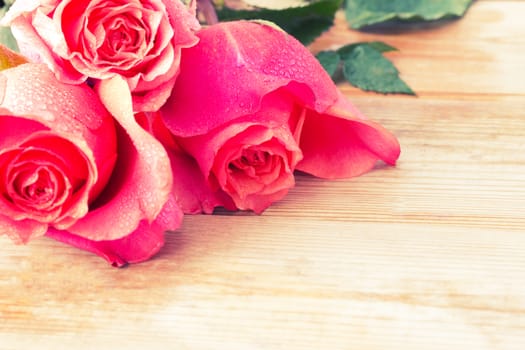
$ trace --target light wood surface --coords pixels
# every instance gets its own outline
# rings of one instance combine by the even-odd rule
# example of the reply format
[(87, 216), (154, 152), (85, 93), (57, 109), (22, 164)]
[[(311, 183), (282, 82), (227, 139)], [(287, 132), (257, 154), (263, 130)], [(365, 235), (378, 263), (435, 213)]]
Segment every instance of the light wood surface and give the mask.
[(314, 43), (312, 51), (362, 40), (382, 40), (401, 49), (389, 55), (419, 97), (387, 96), (361, 92), (345, 84), (340, 87), (364, 113), (391, 129), (400, 139), (403, 152), (397, 167), (380, 167), (360, 178), (330, 182), (300, 175), (296, 188), (284, 199), (260, 216), (244, 213), (186, 217), (182, 229), (168, 236), (166, 248), (152, 261), (122, 269), (114, 269), (95, 256), (43, 238), (24, 246), (15, 246), (0, 236), (0, 349), (418, 349), (525, 349), (525, 1), (476, 1), (464, 19), (444, 25), (393, 33), (357, 32), (346, 29), (341, 12), (334, 28)]

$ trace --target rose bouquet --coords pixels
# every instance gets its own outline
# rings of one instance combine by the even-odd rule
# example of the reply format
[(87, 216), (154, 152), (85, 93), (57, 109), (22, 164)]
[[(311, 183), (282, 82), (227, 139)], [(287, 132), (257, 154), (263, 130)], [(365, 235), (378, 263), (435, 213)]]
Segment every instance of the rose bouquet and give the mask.
[(138, 0), (126, 2), (107, 0), (16, 0), (1, 22), (10, 27), (27, 62), (9, 60), (8, 68), (0, 72), (0, 216), (1, 234), (6, 234), (17, 244), (44, 235), (100, 255), (116, 266), (147, 260), (163, 246), (165, 232), (179, 228), (183, 214), (212, 213), (216, 207), (260, 213), (285, 196), (294, 183), (295, 172), (299, 171), (327, 179), (357, 176), (372, 169), (378, 160), (394, 165), (401, 151), (396, 138), (379, 124), (367, 119), (341, 94), (328, 75), (308, 49), (288, 34), (268, 23), (245, 21), (223, 22), (199, 28), (193, 1), (187, 6), (179, 0)]

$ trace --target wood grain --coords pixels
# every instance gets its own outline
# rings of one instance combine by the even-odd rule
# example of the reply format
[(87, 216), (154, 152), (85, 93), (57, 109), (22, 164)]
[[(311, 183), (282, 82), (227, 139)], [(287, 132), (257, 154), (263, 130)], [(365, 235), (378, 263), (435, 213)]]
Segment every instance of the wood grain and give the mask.
[(341, 88), (366, 115), (382, 123), (399, 137), (403, 151), (398, 167), (380, 167), (359, 178), (330, 182), (301, 175), (290, 195), (260, 216), (243, 213), (187, 217), (180, 231), (169, 234), (166, 248), (152, 261), (122, 269), (113, 269), (94, 256), (42, 238), (26, 246), (15, 246), (1, 236), (0, 271), (0, 349), (310, 349), (522, 349), (525, 345), (525, 40), (525, 1), (476, 1), (464, 19), (439, 26), (382, 32), (357, 32), (348, 30), (340, 13), (335, 26), (312, 45), (313, 52), (362, 40), (382, 40), (401, 49), (389, 55), (419, 97), (387, 96), (361, 92), (343, 83)]

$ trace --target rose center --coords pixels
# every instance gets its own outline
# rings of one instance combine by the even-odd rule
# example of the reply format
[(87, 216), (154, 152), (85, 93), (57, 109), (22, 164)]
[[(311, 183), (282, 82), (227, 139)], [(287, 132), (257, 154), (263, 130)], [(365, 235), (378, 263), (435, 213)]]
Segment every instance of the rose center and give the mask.
[(21, 196), (26, 199), (28, 199), (39, 203), (43, 203), (47, 202), (52, 199), (55, 189), (53, 185), (55, 181), (51, 181), (51, 174), (45, 169), (39, 169), (36, 173), (32, 174), (23, 181), (19, 188), (22, 190)]
[(13, 202), (22, 207), (30, 209), (44, 210), (45, 211), (53, 209), (56, 203), (57, 198), (63, 191), (65, 187), (61, 180), (60, 176), (57, 176), (56, 171), (46, 166), (40, 166), (33, 169), (30, 167), (24, 167), (15, 173), (10, 192), (10, 196)]
[(86, 183), (85, 176), (88, 172), (85, 160), (75, 147), (65, 139), (44, 133), (34, 135), (16, 148), (0, 152), (0, 190), (2, 202), (0, 207), (8, 208), (17, 219), (30, 219), (48, 223), (57, 220), (62, 214), (67, 212)]
[(136, 28), (128, 28), (127, 24), (121, 19), (118, 19), (108, 30), (108, 43), (114, 53), (124, 50), (136, 49), (136, 47), (140, 42), (142, 38), (140, 38)]
[(244, 170), (247, 168), (258, 168), (266, 164), (271, 155), (267, 152), (258, 150), (249, 149), (242, 150), (242, 156), (236, 159), (229, 164), (230, 169), (235, 169)]

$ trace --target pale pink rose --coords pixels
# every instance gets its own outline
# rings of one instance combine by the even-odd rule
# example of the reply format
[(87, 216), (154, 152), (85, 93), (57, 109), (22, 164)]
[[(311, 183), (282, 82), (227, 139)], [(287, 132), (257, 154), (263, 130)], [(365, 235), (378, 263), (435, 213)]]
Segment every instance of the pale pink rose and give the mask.
[(197, 41), (194, 31), (200, 28), (195, 16), (194, 1), (190, 9), (179, 0), (132, 0), (123, 2), (111, 0), (17, 0), (11, 7), (2, 21), (2, 25), (10, 25), (22, 53), (34, 61), (45, 62), (61, 81), (76, 84), (82, 83), (88, 80), (105, 80), (117, 75), (125, 79), (132, 92), (134, 111), (147, 111), (158, 110), (168, 97), (179, 70), (181, 49), (193, 46)]
[[(312, 54), (294, 38), (271, 26), (254, 22), (239, 21), (221, 23), (205, 28), (198, 33), (200, 40), (198, 45), (185, 51), (181, 63), (181, 73), (167, 102), (161, 109), (162, 117), (175, 142), (193, 158), (195, 166), (186, 168), (186, 173), (200, 172), (204, 178), (202, 182), (216, 199), (218, 193), (227, 194), (238, 208), (261, 212), (273, 202), (283, 197), (294, 184), (293, 171), (299, 170), (324, 178), (340, 178), (356, 176), (372, 169), (379, 159), (394, 165), (400, 153), (399, 144), (394, 136), (378, 124), (365, 118), (340, 92)], [(211, 212), (209, 206), (201, 206), (202, 211)], [(197, 186), (193, 193), (204, 193)], [(193, 196), (186, 192), (178, 197)]]
[(136, 123), (131, 112), (131, 97), (126, 87), (114, 86), (111, 93), (101, 92), (101, 96), (111, 99), (119, 98), (120, 109), (104, 101), (112, 114), (108, 113), (95, 92), (85, 85), (70, 85), (58, 82), (51, 71), (41, 64), (25, 64), (0, 72), (0, 234), (7, 234), (15, 243), (25, 243), (34, 238), (45, 235), (100, 255), (115, 265), (146, 260), (159, 250), (164, 241), (163, 232), (180, 226), (181, 212), (171, 194), (172, 179), (168, 157), (162, 145)]

